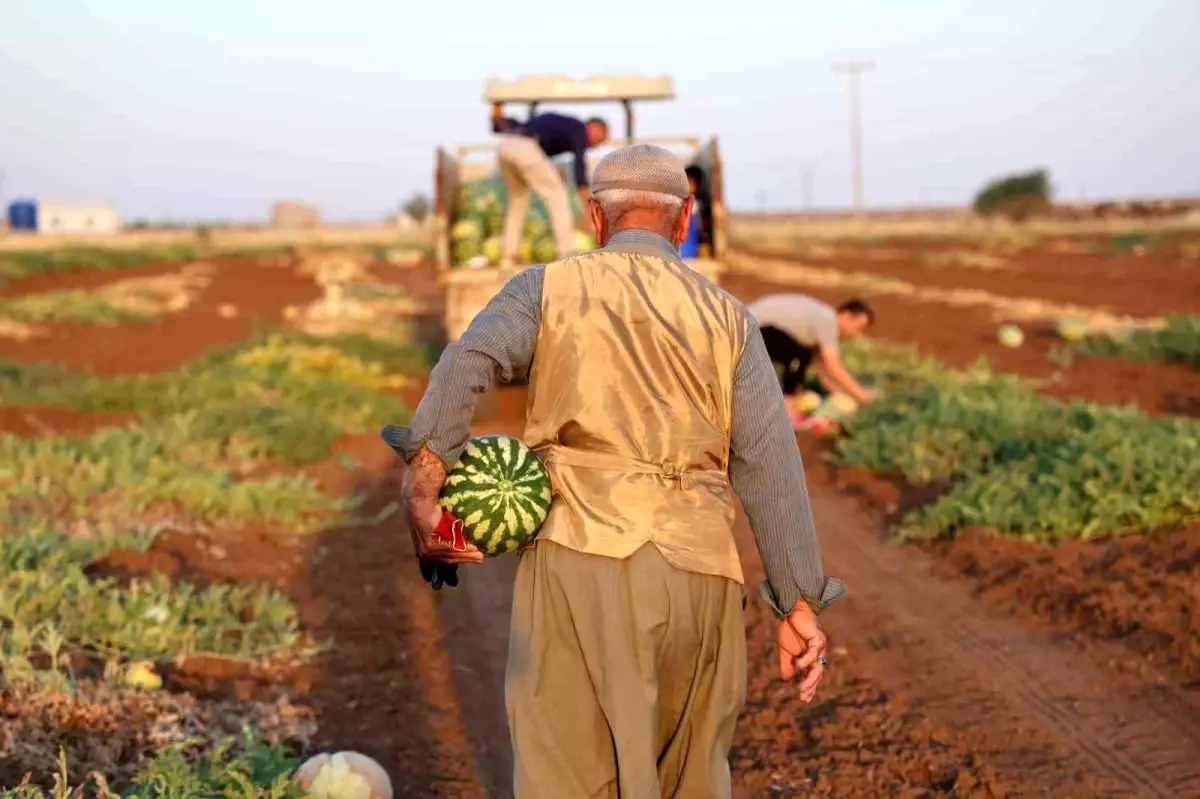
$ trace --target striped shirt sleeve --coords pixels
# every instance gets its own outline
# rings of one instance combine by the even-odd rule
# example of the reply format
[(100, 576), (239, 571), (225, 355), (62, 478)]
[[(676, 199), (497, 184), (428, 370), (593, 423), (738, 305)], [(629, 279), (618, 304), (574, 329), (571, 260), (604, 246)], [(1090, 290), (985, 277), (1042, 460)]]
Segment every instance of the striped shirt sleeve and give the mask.
[(801, 459), (795, 440), (795, 435), (774, 370), (755, 320), (747, 313), (748, 340), (737, 366), (733, 393), (730, 474), (731, 483), (746, 511), (767, 577), (759, 591), (777, 616), (784, 617), (802, 598), (818, 613), (845, 593), (845, 584), (837, 578), (825, 579)]
[(409, 461), (424, 445), (440, 458), (448, 470), (454, 466), (469, 440), (470, 426), (478, 399), (497, 382), (509, 383), (517, 371), (529, 368), (534, 354), (540, 320), (544, 267), (535, 266), (516, 274), (476, 317), (455, 343), (448, 346), (431, 373), (429, 385), (408, 428), (389, 428), (389, 442)]

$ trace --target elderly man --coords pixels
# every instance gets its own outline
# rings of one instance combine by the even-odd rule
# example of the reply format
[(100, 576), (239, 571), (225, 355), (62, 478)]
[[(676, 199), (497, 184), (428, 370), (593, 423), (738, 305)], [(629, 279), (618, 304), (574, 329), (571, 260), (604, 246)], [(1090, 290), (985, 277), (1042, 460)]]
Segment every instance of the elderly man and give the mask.
[(531, 202), (530, 191), (536, 192), (545, 203), (560, 259), (572, 254), (573, 222), (566, 187), (550, 158), (565, 153), (572, 153), (574, 179), (581, 201), (586, 200), (588, 189), (586, 154), (589, 149), (603, 144), (609, 133), (604, 119), (594, 118), (584, 121), (562, 114), (544, 113), (531, 117), (526, 123), (504, 127), (497, 150), (499, 168), (508, 190), (508, 202), (502, 241), (502, 264), (512, 264), (516, 255)]
[(521, 552), (512, 610), (506, 696), (515, 760), (515, 793), (520, 799), (594, 797), (729, 797), (731, 789), (728, 754), (746, 683), (743, 576), (734, 540), (735, 493), (745, 507), (768, 578), (759, 590), (778, 617), (779, 669), (785, 679), (801, 673), (800, 696), (810, 702), (824, 673), (826, 640), (816, 615), (845, 591), (840, 581), (823, 576), (800, 457), (770, 360), (754, 320), (741, 304), (685, 265), (676, 253), (689, 225), (692, 201), (683, 168), (670, 151), (641, 144), (608, 154), (597, 166), (589, 208), (602, 249), (526, 270), (510, 281), (438, 363), (411, 427), (392, 442), (410, 462), (404, 490), (413, 536), (427, 579), (456, 581), (456, 565), (483, 560), (471, 546), (462, 552), (432, 535), (442, 515), (436, 500), (446, 474), (465, 446), (476, 397), (531, 364), (525, 440), (543, 459), (554, 487), (550, 514), (536, 541)]

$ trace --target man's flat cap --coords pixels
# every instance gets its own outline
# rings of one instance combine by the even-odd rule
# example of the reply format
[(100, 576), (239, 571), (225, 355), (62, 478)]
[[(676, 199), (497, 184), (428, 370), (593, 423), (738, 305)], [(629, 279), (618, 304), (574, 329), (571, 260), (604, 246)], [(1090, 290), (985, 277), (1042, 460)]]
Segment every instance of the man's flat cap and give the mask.
[(664, 148), (648, 144), (637, 144), (615, 150), (602, 158), (595, 168), (592, 183), (594, 193), (612, 189), (623, 189), (664, 194), (686, 199), (691, 193), (684, 167), (679, 158)]

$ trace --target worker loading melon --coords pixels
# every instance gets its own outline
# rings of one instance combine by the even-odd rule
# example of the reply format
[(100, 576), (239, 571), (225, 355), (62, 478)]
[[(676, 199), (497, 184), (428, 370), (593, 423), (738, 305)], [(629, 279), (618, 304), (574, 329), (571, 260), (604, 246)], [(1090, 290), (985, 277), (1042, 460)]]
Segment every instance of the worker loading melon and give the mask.
[[(409, 428), (388, 428), (384, 437), (408, 461), (403, 499), (421, 572), (435, 587), (458, 584), (458, 568), (518, 546), (505, 699), (514, 751), (514, 796), (519, 799), (595, 796), (731, 797), (730, 746), (747, 688), (743, 574), (734, 537), (735, 495), (744, 507), (767, 573), (759, 591), (777, 617), (778, 668), (785, 680), (801, 674), (800, 698), (811, 702), (827, 667), (826, 640), (817, 615), (846, 591), (841, 581), (823, 575), (800, 455), (763, 338), (747, 308), (683, 262), (678, 249), (688, 232), (694, 202), (682, 162), (667, 149), (643, 144), (616, 150), (597, 164), (588, 208), (601, 249), (523, 270), (512, 278), (441, 358)], [(544, 478), (512, 440), (468, 440), (476, 399), (496, 384), (528, 368), (530, 375), (524, 443), (546, 469)], [(471, 517), (473, 544), (450, 507)], [(544, 506), (549, 487), (549, 510), (532, 540), (527, 539)]]
[(855, 298), (834, 308), (808, 295), (783, 293), (764, 296), (747, 307), (759, 324), (766, 347), (777, 373), (794, 426), (803, 427), (815, 408), (806, 402), (805, 381), (810, 367), (815, 367), (816, 377), (827, 393), (843, 392), (855, 405), (875, 400), (876, 393), (861, 385), (847, 370), (840, 357), (840, 340), (859, 337), (874, 323), (874, 312), (866, 302)]
[(507, 188), (508, 200), (503, 234), (501, 266), (512, 266), (516, 261), (526, 220), (531, 206), (531, 191), (539, 194), (547, 209), (559, 257), (566, 257), (575, 251), (574, 227), (568, 191), (550, 158), (565, 153), (573, 155), (573, 179), (582, 204), (586, 202), (588, 191), (587, 151), (604, 143), (608, 137), (608, 127), (604, 119), (594, 118), (584, 121), (562, 114), (545, 113), (532, 116), (526, 123), (504, 126), (497, 150), (498, 165)]

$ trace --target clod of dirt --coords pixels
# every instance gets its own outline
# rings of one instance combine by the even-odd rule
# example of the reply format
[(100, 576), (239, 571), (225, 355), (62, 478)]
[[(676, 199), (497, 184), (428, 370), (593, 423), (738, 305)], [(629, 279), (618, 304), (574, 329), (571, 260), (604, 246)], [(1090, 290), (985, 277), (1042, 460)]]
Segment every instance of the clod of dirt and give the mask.
[(295, 658), (282, 657), (263, 661), (253, 661), (208, 654), (189, 657), (179, 664), (169, 664), (161, 667), (166, 687), (171, 691), (185, 692), (198, 697), (264, 701), (272, 701), (286, 695), (301, 695), (309, 693), (313, 689), (315, 676), (312, 666)]

